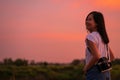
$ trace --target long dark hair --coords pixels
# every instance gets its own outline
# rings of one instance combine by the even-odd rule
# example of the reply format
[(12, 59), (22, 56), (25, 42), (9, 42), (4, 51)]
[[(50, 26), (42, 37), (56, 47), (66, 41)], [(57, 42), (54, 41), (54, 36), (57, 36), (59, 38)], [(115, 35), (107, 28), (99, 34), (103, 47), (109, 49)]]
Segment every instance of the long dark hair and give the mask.
[(109, 39), (106, 31), (104, 18), (102, 13), (97, 11), (94, 11), (90, 12), (86, 18), (86, 21), (88, 17), (91, 13), (93, 16), (93, 18), (95, 22), (97, 25), (97, 30), (101, 36), (102, 39), (105, 44), (108, 44), (109, 43)]

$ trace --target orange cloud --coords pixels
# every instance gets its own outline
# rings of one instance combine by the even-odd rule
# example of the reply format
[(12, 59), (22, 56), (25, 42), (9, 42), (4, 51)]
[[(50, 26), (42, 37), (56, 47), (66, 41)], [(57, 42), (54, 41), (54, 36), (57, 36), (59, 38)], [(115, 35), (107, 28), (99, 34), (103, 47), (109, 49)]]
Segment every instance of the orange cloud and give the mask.
[(120, 1), (118, 0), (96, 0), (97, 6), (103, 7), (114, 8), (120, 8)]
[(65, 40), (70, 41), (79, 41), (84, 39), (84, 35), (82, 35), (79, 33), (41, 33), (37, 34), (21, 34), (7, 35), (1, 35), (1, 39), (44, 39), (57, 40), (64, 40), (67, 41)]
[(71, 1), (70, 8), (75, 9), (80, 8), (80, 1), (73, 1), (72, 3)]

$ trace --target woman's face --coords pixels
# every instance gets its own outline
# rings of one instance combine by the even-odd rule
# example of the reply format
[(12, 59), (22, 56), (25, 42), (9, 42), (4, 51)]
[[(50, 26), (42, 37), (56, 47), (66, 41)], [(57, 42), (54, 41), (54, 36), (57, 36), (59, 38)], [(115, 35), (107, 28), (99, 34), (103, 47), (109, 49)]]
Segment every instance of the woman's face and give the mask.
[(96, 24), (93, 17), (93, 14), (91, 14), (87, 17), (86, 22), (86, 28), (90, 31), (96, 30)]

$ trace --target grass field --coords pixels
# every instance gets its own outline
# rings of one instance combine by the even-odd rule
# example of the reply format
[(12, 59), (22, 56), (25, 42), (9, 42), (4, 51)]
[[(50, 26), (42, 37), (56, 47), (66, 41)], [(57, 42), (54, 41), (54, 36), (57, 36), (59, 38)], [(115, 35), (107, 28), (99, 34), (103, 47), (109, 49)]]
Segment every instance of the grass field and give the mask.
[[(83, 65), (81, 64), (77, 65), (46, 65), (48, 66), (42, 65), (33, 65), (23, 66), (7, 65), (1, 65), (0, 68), (0, 80), (85, 80), (85, 77), (82, 71), (83, 67)], [(112, 80), (120, 80), (120, 65), (113, 65), (113, 69), (111, 70), (111, 74)]]

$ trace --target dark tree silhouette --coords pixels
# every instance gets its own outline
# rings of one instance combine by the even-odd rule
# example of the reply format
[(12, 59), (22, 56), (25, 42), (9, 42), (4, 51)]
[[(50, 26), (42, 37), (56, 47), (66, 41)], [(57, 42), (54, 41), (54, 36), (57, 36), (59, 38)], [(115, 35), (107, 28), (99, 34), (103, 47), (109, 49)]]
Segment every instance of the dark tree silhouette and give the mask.
[(3, 64), (6, 65), (13, 65), (13, 60), (10, 58), (6, 58), (3, 60)]
[(74, 59), (71, 63), (73, 65), (77, 65), (81, 63), (82, 62), (78, 59)]
[(23, 59), (25, 60), (20, 59), (16, 59), (14, 62), (15, 65), (18, 66), (27, 66), (28, 64), (28, 60)]

